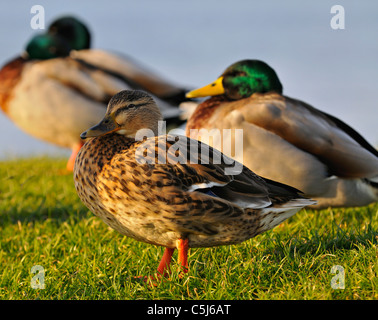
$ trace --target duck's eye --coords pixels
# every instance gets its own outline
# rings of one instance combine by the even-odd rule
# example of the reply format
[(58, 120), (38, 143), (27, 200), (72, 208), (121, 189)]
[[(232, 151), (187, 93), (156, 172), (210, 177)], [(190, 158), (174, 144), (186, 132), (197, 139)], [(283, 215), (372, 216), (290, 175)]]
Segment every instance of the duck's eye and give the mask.
[(131, 108), (135, 108), (136, 107), (135, 104), (130, 104), (126, 107)]

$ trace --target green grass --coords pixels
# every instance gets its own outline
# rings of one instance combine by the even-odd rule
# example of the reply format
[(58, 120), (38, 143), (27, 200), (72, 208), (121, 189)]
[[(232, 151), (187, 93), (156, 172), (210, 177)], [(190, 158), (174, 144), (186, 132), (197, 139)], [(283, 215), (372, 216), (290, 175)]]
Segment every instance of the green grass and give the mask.
[[(190, 272), (180, 279), (175, 253), (173, 262), (171, 279), (159, 283), (157, 287), (152, 288), (134, 277), (154, 274), (164, 249), (143, 243), (122, 236), (109, 228), (98, 218), (92, 215), (79, 199), (74, 188), (72, 174), (64, 174), (65, 159), (36, 158), (16, 161), (0, 162), (0, 299), (232, 299), (378, 299), (378, 208), (377, 204), (357, 209), (329, 209), (321, 211), (303, 210), (277, 228), (239, 245), (209, 248), (191, 249), (189, 259)], [(330, 284), (333, 276), (330, 269), (335, 265), (341, 265), (345, 271), (345, 289), (332, 289)], [(41, 265), (45, 272), (45, 289), (34, 289), (30, 286), (33, 275), (30, 269), (35, 265)]]

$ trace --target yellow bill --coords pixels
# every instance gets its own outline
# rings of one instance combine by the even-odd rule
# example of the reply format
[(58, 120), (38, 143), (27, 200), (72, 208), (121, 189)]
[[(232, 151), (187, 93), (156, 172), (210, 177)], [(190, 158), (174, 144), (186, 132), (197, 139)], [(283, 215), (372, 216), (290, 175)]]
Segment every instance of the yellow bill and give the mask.
[(222, 83), (223, 77), (224, 76), (220, 76), (217, 80), (210, 84), (198, 89), (193, 90), (187, 93), (186, 96), (188, 98), (202, 97), (219, 95), (224, 93), (225, 91)]

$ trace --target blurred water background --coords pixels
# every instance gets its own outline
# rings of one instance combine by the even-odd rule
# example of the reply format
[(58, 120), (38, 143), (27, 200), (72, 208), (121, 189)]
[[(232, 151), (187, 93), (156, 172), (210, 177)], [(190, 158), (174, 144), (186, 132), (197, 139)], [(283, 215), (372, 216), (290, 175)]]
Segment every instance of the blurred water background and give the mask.
[[(77, 0), (61, 1), (37, 1), (19, 0), (15, 1), (1, 1), (0, 22), (0, 61), (1, 65), (20, 53), (30, 38), (41, 31), (32, 29), (30, 23), (33, 16), (30, 11), (32, 6), (37, 4), (44, 6), (46, 26), (57, 17), (71, 13), (87, 23), (92, 33), (92, 47), (121, 52), (130, 56), (170, 80), (191, 88), (207, 84), (221, 74), (226, 67), (237, 60), (249, 58), (263, 60), (275, 69), (284, 87), (284, 94), (304, 101), (345, 121), (364, 136), (373, 146), (378, 146), (378, 1), (333, 1), (269, 0), (265, 1), (241, 0), (197, 0), (185, 1), (169, 0), (81, 1)], [(29, 156), (38, 154), (57, 155), (69, 155), (70, 151), (56, 147), (30, 137), (17, 128), (4, 114), (0, 113), (0, 159)], [(331, 7), (337, 4), (345, 8), (345, 30), (335, 30), (330, 27)]]

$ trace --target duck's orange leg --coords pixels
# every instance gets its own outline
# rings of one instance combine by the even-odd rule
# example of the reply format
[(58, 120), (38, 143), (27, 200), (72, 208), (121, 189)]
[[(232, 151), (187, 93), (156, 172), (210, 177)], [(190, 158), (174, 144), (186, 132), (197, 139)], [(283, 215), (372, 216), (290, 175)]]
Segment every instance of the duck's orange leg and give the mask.
[(72, 152), (70, 157), (67, 163), (67, 165), (66, 167), (68, 171), (73, 171), (74, 167), (74, 165), (77, 154), (83, 145), (83, 142), (81, 141), (75, 145), (72, 149)]
[(167, 276), (168, 273), (166, 272), (167, 268), (169, 272), (169, 268), (173, 253), (175, 249), (173, 248), (166, 248), (164, 252), (163, 256), (160, 262), (157, 270), (160, 275)]
[(183, 272), (186, 273), (188, 272), (188, 248), (189, 250), (188, 243), (188, 239), (179, 239), (176, 241), (176, 245), (178, 250), (178, 261), (181, 265), (183, 269)]
[[(141, 276), (136, 278), (142, 279), (146, 282), (150, 282), (153, 287), (157, 285), (155, 281), (160, 279), (162, 276), (167, 277), (170, 266), (171, 261), (175, 248), (165, 248), (165, 250), (162, 258), (157, 269), (157, 274), (154, 276)], [(180, 239), (176, 241), (176, 246), (178, 250), (178, 261), (182, 268), (184, 273), (188, 273), (188, 239)]]
[(176, 249), (174, 248), (165, 248), (165, 250), (162, 258), (157, 269), (157, 274), (156, 274), (152, 276), (139, 276), (135, 278), (142, 279), (145, 283), (149, 282), (151, 286), (157, 286), (157, 285), (156, 281), (160, 279), (162, 276), (167, 277), (168, 275), (169, 268), (174, 250)]

